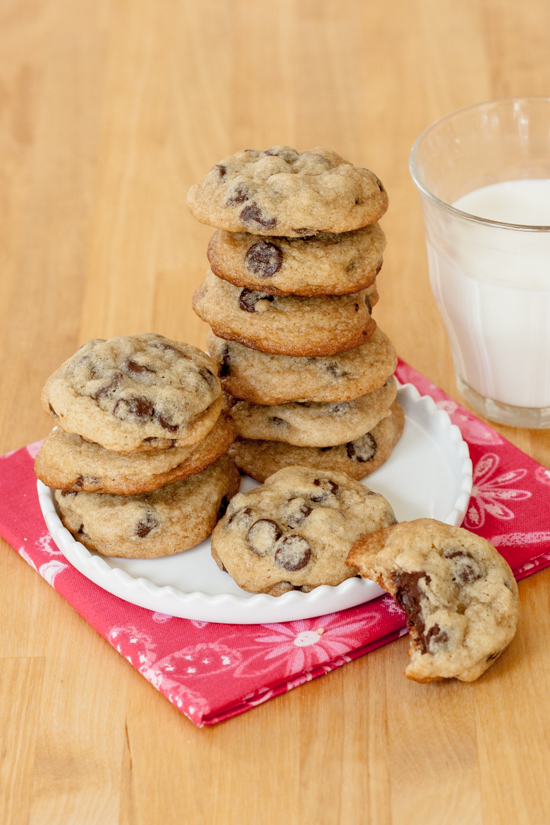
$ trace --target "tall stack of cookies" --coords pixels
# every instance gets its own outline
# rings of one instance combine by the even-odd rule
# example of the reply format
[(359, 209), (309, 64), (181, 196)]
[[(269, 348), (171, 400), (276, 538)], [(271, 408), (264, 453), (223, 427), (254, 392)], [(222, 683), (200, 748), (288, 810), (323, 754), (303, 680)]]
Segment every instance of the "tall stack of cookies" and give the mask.
[(355, 167), (327, 148), (304, 153), (283, 145), (264, 151), (243, 150), (215, 165), (204, 179), (190, 189), (187, 202), (195, 218), (217, 228), (207, 248), (211, 268), (192, 300), (196, 313), (211, 326), (209, 349), (225, 391), (233, 398), (232, 413), (238, 436), (231, 450), (238, 467), (260, 482), (284, 466), (299, 465), (344, 472), (358, 480), (380, 467), (389, 456), (402, 431), (405, 417), (396, 399), (395, 371), (397, 360), (394, 347), (372, 318), (372, 309), (377, 301), (376, 278), (381, 268), (385, 237), (377, 222), (387, 209), (388, 197), (379, 179), (370, 170)]
[(42, 482), (54, 489), (63, 524), (87, 548), (111, 556), (152, 558), (169, 555), (191, 548), (209, 536), (231, 497), (239, 490), (240, 475), (227, 451), (234, 438), (234, 425), (223, 408), (222, 390), (211, 358), (195, 347), (151, 333), (88, 341), (47, 380), (42, 395), (42, 406), (58, 425), (45, 440), (35, 462), (35, 473)]

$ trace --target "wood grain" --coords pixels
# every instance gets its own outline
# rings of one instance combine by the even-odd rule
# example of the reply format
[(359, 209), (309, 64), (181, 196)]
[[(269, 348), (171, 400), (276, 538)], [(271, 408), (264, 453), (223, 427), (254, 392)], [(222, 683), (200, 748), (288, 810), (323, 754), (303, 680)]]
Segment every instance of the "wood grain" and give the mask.
[[(550, 7), (546, 0), (385, 0), (163, 0), (4, 0), (0, 5), (0, 447), (2, 453), (44, 436), (50, 428), (37, 400), (46, 377), (87, 338), (154, 330), (204, 347), (207, 328), (190, 310), (191, 295), (204, 276), (209, 228), (196, 223), (185, 208), (186, 189), (222, 157), (238, 149), (286, 143), (302, 148), (326, 145), (377, 172), (390, 193), (390, 210), (382, 222), (388, 238), (376, 317), (405, 359), (458, 400), (448, 340), (429, 288), (420, 204), (408, 173), (408, 155), (415, 138), (434, 119), (458, 107), (492, 97), (549, 93)], [(546, 772), (550, 754), (549, 570), (521, 583), (522, 627), (510, 649), (477, 684), (416, 685), (403, 678), (408, 641), (401, 640), (216, 728), (197, 730), (99, 637), (5, 542), (0, 542), (3, 632), (0, 637), (0, 820), (7, 825), (119, 825), (238, 825), (464, 825), (548, 825), (550, 802)], [(550, 468), (550, 434), (500, 428), (508, 438)]]

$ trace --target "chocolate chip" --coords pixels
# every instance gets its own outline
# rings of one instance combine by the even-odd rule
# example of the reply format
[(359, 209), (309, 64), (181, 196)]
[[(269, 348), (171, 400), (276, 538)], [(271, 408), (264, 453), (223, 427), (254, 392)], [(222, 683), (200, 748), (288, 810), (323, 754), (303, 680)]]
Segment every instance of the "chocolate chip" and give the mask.
[(75, 496), (77, 495), (77, 491), (63, 490), (62, 489), (61, 494), (64, 497), (71, 496)]
[(239, 307), (243, 310), (249, 312), (255, 312), (256, 303), (261, 300), (274, 301), (274, 296), (246, 288), (242, 288), (239, 300)]
[(346, 402), (335, 402), (328, 404), (326, 410), (329, 415), (341, 415), (349, 411), (349, 404)]
[(117, 371), (113, 376), (108, 384), (96, 391), (93, 396), (96, 400), (102, 397), (107, 397), (113, 394), (123, 381), (124, 377), (123, 373)]
[(217, 522), (224, 516), (228, 506), (230, 499), (225, 494), (221, 500), (217, 516)]
[(234, 190), (229, 197), (227, 201), (227, 206), (232, 206), (237, 204), (241, 204), (249, 199), (249, 193), (243, 185), (238, 185)]
[(260, 156), (268, 156), (279, 157), (289, 163), (294, 163), (300, 156), (297, 151), (290, 147), (283, 147), (279, 149), (275, 147), (271, 147), (271, 148), (262, 152)]
[(129, 372), (134, 375), (138, 375), (144, 373), (156, 373), (155, 369), (142, 365), (130, 358), (127, 358), (124, 364), (125, 369)]
[(346, 267), (346, 272), (350, 272), (354, 270), (356, 268), (360, 261), (356, 258), (351, 261)]
[(324, 368), (326, 372), (327, 372), (334, 377), (341, 377), (342, 373), (340, 366), (335, 362), (329, 362), (324, 364)]
[(329, 495), (336, 495), (339, 489), (339, 485), (327, 478), (318, 478), (313, 481), (314, 485), (320, 488), (320, 491), (311, 495), (310, 499), (315, 502), (323, 502), (327, 499)]
[[(359, 304), (357, 303), (355, 303), (355, 312), (358, 312), (359, 310)], [(367, 305), (370, 306), (370, 303)]]
[(364, 198), (356, 197), (355, 201), (355, 205), (363, 205), (365, 202)]
[(276, 543), (282, 532), (278, 524), (274, 521), (270, 519), (260, 519), (253, 524), (248, 531), (246, 537), (247, 544), (256, 555), (263, 556), (273, 551)]
[(287, 500), (284, 505), (285, 514), (284, 519), (287, 526), (291, 528), (295, 528), (302, 524), (313, 510), (313, 509), (302, 497), (294, 497)]
[(117, 419), (122, 420), (126, 419), (129, 415), (143, 420), (151, 418), (154, 412), (154, 407), (150, 399), (138, 396), (126, 399), (120, 399), (116, 402), (113, 413)]
[(306, 566), (309, 562), (312, 556), (312, 549), (306, 539), (299, 535), (295, 534), (285, 535), (278, 543), (278, 547), (274, 559), (276, 564), (290, 572), (298, 571)]
[(228, 347), (224, 346), (220, 356), (219, 377), (222, 378), (228, 377), (230, 374), (230, 356)]
[(353, 460), (362, 463), (367, 462), (372, 460), (376, 454), (377, 450), (377, 444), (375, 439), (371, 433), (367, 433), (355, 440), (347, 443), (346, 446), (348, 457)]
[(152, 530), (159, 526), (160, 522), (159, 521), (152, 511), (148, 510), (144, 516), (140, 520), (136, 526), (135, 531), (136, 535), (141, 538), (145, 538)]
[(463, 584), (471, 583), (483, 577), (483, 572), (475, 559), (466, 551), (461, 548), (443, 552), (444, 557), (455, 562), (456, 566), (456, 578)]
[(306, 228), (292, 228), (292, 232), (301, 237), (306, 237), (315, 235), (318, 232), (314, 229), (304, 227)]
[(397, 591), (395, 595), (395, 599), (404, 611), (407, 618), (407, 626), (414, 627), (419, 635), (419, 642), (421, 646), (425, 648), (425, 641), (423, 635), (425, 625), (421, 615), (421, 601), (425, 594), (419, 587), (419, 581), (423, 578), (428, 585), (431, 580), (428, 574), (424, 571), (410, 573), (406, 572), (394, 573), (394, 581), (397, 587)]
[(157, 412), (155, 416), (156, 420), (157, 420), (161, 427), (169, 432), (176, 432), (179, 428), (177, 424), (173, 424), (164, 417), (162, 413)]
[(202, 366), (198, 368), (199, 374), (208, 385), (211, 389), (217, 385), (216, 379), (211, 370)]
[(272, 243), (264, 241), (260, 241), (251, 245), (247, 251), (245, 258), (245, 262), (248, 269), (262, 278), (268, 278), (273, 276), (280, 270), (283, 260), (283, 254), (280, 248)]
[(434, 624), (424, 636), (426, 648), (430, 647), (430, 642), (432, 642), (436, 645), (440, 645), (444, 644), (448, 642), (448, 635), (446, 631), (441, 630), (438, 624)]
[(261, 210), (256, 203), (253, 202), (245, 207), (241, 212), (240, 215), (241, 220), (245, 222), (254, 222), (259, 224), (265, 228), (274, 228), (277, 224), (277, 218), (265, 218)]
[(227, 169), (224, 165), (220, 164), (216, 164), (213, 168), (214, 169), (212, 170), (217, 169), (219, 174), (219, 177), (222, 178), (226, 175), (227, 171)]
[(251, 509), (247, 507), (236, 510), (234, 513), (227, 517), (225, 524), (225, 528), (228, 529), (235, 527), (243, 529), (247, 529), (250, 527), (253, 520), (253, 514)]
[(269, 419), (271, 423), (278, 427), (282, 425), (284, 426), (288, 426), (288, 423), (284, 420), (276, 416), (271, 416)]
[(96, 486), (100, 484), (100, 479), (96, 477), (85, 475), (78, 475), (74, 483), (73, 487), (77, 488), (77, 490), (82, 489), (85, 483), (88, 486)]

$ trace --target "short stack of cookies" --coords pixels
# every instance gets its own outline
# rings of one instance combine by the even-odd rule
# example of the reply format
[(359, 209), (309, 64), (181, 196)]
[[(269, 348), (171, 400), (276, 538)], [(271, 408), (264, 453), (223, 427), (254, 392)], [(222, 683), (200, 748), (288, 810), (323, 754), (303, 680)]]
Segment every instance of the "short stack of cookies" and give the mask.
[(86, 547), (106, 555), (136, 558), (152, 558), (174, 554), (193, 547), (209, 536), (232, 496), (239, 490), (240, 475), (227, 451), (234, 438), (234, 424), (223, 407), (223, 394), (212, 359), (198, 348), (153, 333), (93, 340), (84, 345), (49, 378), (42, 393), (42, 406), (58, 426), (45, 440), (35, 462), (35, 472), (39, 479), (54, 490), (63, 525)]
[(263, 151), (243, 150), (215, 165), (204, 179), (190, 189), (187, 202), (196, 219), (217, 228), (207, 248), (211, 268), (192, 300), (196, 313), (211, 326), (208, 347), (224, 389), (233, 398), (232, 413), (238, 437), (230, 450), (239, 468), (260, 482), (285, 466), (299, 465), (345, 473), (358, 481), (386, 461), (402, 432), (405, 417), (396, 399), (395, 371), (397, 363), (395, 348), (373, 319), (370, 311), (377, 301), (376, 278), (381, 268), (386, 237), (377, 222), (387, 209), (388, 201), (383, 185), (372, 171), (354, 166), (327, 148), (303, 153), (285, 145)]

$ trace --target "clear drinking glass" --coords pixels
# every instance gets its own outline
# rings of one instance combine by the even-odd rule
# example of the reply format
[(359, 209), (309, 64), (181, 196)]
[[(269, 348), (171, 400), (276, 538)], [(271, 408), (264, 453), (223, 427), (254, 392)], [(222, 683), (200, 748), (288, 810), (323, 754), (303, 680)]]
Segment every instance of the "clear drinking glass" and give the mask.
[(476, 411), (492, 420), (513, 426), (550, 429), (550, 98), (534, 97), (493, 101), (464, 108), (439, 119), (421, 134), (412, 148), (409, 168), (420, 195), (424, 217), (431, 286), (451, 343), (459, 391)]

